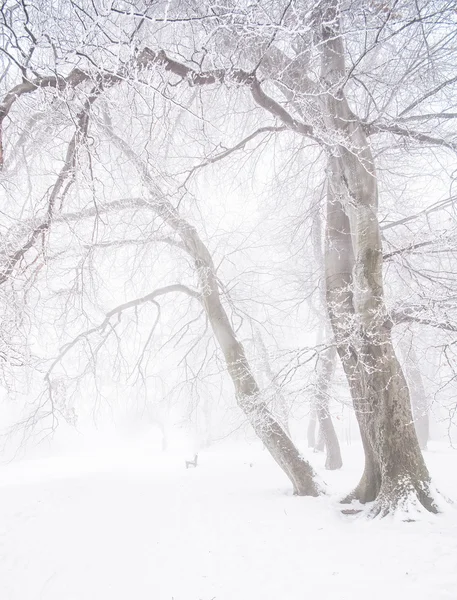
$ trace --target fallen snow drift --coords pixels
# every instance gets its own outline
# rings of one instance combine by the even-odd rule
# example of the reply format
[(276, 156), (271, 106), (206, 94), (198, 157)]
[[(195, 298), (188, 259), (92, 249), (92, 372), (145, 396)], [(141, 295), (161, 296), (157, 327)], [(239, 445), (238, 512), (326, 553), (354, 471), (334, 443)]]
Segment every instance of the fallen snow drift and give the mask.
[[(224, 446), (200, 452), (198, 468), (185, 470), (183, 453), (161, 455), (138, 449), (91, 455), (23, 461), (0, 467), (0, 600), (289, 600), (315, 598), (332, 600), (453, 599), (457, 598), (457, 511), (452, 508), (444, 515), (407, 524), (393, 520), (371, 521), (341, 515), (336, 499), (355, 484), (360, 473), (361, 459), (354, 447), (343, 449), (346, 463), (342, 471), (331, 473), (319, 469), (333, 495), (317, 499), (291, 497), (289, 483), (265, 451), (256, 445)], [(427, 453), (427, 460), (438, 485), (447, 485), (443, 491), (457, 498), (456, 481), (447, 482), (446, 472), (455, 480), (457, 453), (439, 449)], [(324, 457), (312, 455), (318, 469)]]

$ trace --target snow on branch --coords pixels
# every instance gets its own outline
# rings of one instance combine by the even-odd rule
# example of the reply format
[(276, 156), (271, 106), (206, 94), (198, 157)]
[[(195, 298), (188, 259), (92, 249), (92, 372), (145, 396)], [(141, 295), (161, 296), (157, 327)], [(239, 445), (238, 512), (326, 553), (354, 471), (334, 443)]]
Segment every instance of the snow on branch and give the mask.
[(425, 133), (409, 129), (403, 128), (397, 125), (393, 124), (374, 123), (365, 127), (366, 135), (371, 135), (384, 132), (391, 133), (394, 135), (412, 139), (431, 146), (440, 146), (449, 149), (456, 153), (457, 149), (457, 142), (438, 137), (431, 136)]
[(312, 127), (297, 120), (278, 103), (264, 92), (259, 81), (254, 73), (249, 73), (241, 69), (219, 69), (207, 71), (197, 71), (186, 65), (171, 58), (162, 50), (156, 52), (147, 47), (138, 53), (135, 59), (121, 68), (117, 73), (101, 70), (96, 75), (78, 68), (73, 69), (68, 76), (64, 77), (58, 75), (38, 77), (32, 80), (27, 80), (11, 89), (4, 97), (0, 105), (0, 171), (4, 162), (4, 152), (2, 140), (2, 128), (4, 119), (8, 115), (16, 100), (22, 96), (33, 92), (41, 88), (52, 88), (58, 90), (76, 87), (83, 82), (93, 80), (99, 93), (104, 87), (120, 83), (128, 78), (132, 67), (147, 68), (157, 65), (195, 86), (211, 85), (217, 83), (233, 82), (249, 87), (255, 102), (280, 120), (288, 127), (306, 136), (313, 136)]
[[(79, 147), (86, 139), (88, 130), (90, 109), (100, 92), (93, 89), (76, 119), (76, 127), (67, 149), (64, 164), (50, 192), (45, 216), (41, 223), (34, 227), (26, 241), (8, 255), (3, 257), (3, 264), (0, 271), (0, 285), (6, 282), (13, 273), (17, 264), (21, 261), (28, 250), (34, 246), (35, 242), (49, 230), (56, 213), (60, 211), (64, 200), (70, 188), (74, 182), (77, 158)], [(0, 169), (1, 167), (1, 112), (0, 108)]]
[(415, 323), (452, 332), (457, 332), (457, 326), (448, 320), (448, 318), (435, 318), (437, 319), (421, 316), (422, 307), (410, 307), (406, 306), (391, 311), (390, 316), (395, 325), (408, 322)]
[(186, 182), (196, 171), (204, 167), (222, 160), (231, 154), (245, 147), (247, 143), (256, 138), (256, 137), (265, 133), (275, 133), (284, 131), (288, 129), (286, 126), (265, 126), (259, 128), (244, 138), (239, 142), (233, 146), (215, 155), (196, 165), (189, 170), (186, 178)]

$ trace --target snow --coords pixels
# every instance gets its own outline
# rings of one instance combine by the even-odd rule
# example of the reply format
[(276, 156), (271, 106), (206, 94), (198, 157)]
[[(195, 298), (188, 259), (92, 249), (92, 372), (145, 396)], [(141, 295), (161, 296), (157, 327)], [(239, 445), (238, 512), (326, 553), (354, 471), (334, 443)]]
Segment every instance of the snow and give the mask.
[[(0, 467), (0, 600), (292, 600), (310, 598), (341, 600), (411, 598), (421, 600), (457, 598), (457, 511), (451, 506), (440, 516), (429, 516), (411, 524), (392, 519), (373, 521), (342, 515), (336, 499), (355, 485), (361, 469), (360, 448), (343, 446), (345, 465), (340, 472), (324, 472), (322, 455), (310, 455), (331, 493), (318, 499), (293, 497), (287, 480), (269, 456), (258, 444), (239, 443), (222, 443), (199, 453), (199, 467), (185, 470), (184, 460), (189, 457), (180, 448), (163, 455), (144, 445), (121, 446), (11, 463)], [(457, 453), (438, 444), (425, 454), (436, 483), (447, 494), (457, 499)]]

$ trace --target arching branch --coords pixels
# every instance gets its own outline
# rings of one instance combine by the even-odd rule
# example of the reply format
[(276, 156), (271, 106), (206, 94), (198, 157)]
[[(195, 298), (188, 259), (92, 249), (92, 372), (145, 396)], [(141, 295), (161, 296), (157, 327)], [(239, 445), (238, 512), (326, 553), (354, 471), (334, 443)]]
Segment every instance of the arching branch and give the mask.
[(112, 318), (116, 315), (120, 317), (124, 311), (140, 306), (149, 302), (154, 302), (156, 298), (171, 293), (184, 293), (193, 298), (201, 301), (201, 295), (196, 291), (182, 284), (172, 284), (161, 288), (158, 288), (152, 292), (140, 298), (134, 299), (119, 305), (107, 312), (105, 318), (100, 324), (89, 329), (81, 333), (68, 343), (61, 348), (59, 354), (52, 363), (46, 375), (46, 379), (48, 379), (55, 366), (60, 362), (69, 351), (81, 341), (89, 338), (93, 333), (105, 331), (109, 325)]

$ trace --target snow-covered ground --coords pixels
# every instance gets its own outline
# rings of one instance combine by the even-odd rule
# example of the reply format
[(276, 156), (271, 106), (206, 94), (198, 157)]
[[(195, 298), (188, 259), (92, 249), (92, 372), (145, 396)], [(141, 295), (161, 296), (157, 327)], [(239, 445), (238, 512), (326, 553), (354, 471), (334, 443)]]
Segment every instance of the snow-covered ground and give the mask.
[[(317, 499), (292, 497), (287, 481), (269, 456), (257, 444), (220, 444), (200, 453), (198, 469), (184, 469), (185, 452), (175, 450), (166, 455), (153, 452), (146, 446), (109, 448), (60, 457), (25, 460), (0, 467), (0, 600), (294, 600), (303, 599), (336, 600), (457, 599), (457, 509), (451, 508), (439, 517), (431, 516), (411, 524), (388, 519), (372, 521), (341, 515), (336, 499), (356, 483), (362, 466), (359, 447), (343, 447), (345, 467), (337, 473), (324, 472), (320, 454), (311, 457), (328, 485), (331, 495)], [(438, 487), (457, 500), (457, 453), (438, 444), (427, 452), (427, 460)]]

